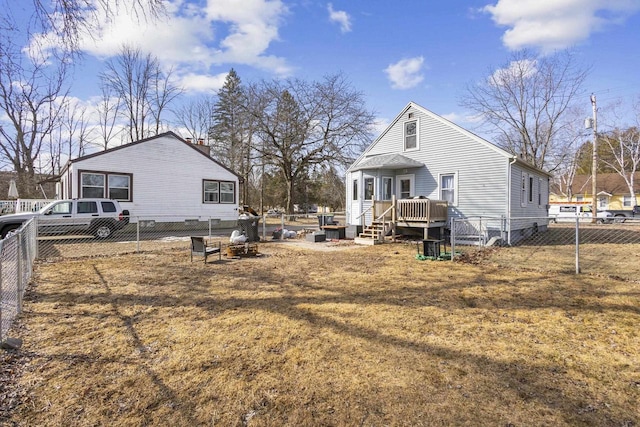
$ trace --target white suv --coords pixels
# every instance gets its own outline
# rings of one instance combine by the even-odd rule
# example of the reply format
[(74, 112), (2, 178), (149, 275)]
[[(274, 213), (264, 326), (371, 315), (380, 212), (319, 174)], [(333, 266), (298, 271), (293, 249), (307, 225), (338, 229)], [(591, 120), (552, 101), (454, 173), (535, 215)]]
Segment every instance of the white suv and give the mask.
[(19, 213), (0, 216), (0, 234), (3, 239), (9, 232), (18, 228), (25, 222), (33, 217), (37, 218), (39, 233), (48, 234), (81, 233), (89, 233), (98, 238), (107, 238), (115, 231), (121, 229), (129, 223), (129, 212), (122, 209), (117, 201), (108, 199), (70, 199), (53, 201), (36, 212)]
[[(551, 217), (554, 222), (563, 221), (575, 221), (577, 216), (580, 220), (591, 220), (592, 216), (592, 210), (591, 205), (581, 204), (555, 204), (550, 206), (549, 211), (549, 217)], [(603, 210), (598, 210), (597, 215), (597, 223), (608, 223), (613, 221), (613, 213)]]

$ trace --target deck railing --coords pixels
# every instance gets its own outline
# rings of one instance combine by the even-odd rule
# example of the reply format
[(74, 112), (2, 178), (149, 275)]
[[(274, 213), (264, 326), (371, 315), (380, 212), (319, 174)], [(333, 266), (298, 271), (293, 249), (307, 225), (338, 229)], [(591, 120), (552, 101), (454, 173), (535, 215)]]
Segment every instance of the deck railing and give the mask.
[[(373, 200), (373, 217), (376, 218), (384, 213), (384, 218), (379, 219), (386, 221), (421, 222), (431, 223), (434, 222), (446, 222), (448, 218), (447, 206), (447, 202), (442, 200), (434, 200), (424, 198), (420, 199), (404, 199), (388, 201), (383, 201)], [(389, 208), (395, 204), (395, 213)]]
[(402, 221), (427, 222), (447, 222), (447, 202), (441, 200), (419, 199), (403, 199), (397, 201), (397, 218)]
[(18, 199), (16, 200), (0, 200), (0, 214), (4, 214), (26, 212), (31, 212), (36, 211), (40, 209), (52, 201), (53, 200), (47, 199)]

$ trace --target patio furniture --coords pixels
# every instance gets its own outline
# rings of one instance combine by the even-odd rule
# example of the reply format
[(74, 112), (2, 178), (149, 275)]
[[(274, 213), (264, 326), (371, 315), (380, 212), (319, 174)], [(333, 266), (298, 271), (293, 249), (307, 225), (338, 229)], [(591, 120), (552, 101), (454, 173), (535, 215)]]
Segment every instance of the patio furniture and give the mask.
[(208, 246), (204, 238), (204, 237), (195, 236), (191, 236), (191, 260), (193, 263), (193, 256), (203, 256), (205, 264), (209, 256), (217, 253), (220, 261), (221, 259), (221, 244), (219, 241), (217, 247), (212, 246)]

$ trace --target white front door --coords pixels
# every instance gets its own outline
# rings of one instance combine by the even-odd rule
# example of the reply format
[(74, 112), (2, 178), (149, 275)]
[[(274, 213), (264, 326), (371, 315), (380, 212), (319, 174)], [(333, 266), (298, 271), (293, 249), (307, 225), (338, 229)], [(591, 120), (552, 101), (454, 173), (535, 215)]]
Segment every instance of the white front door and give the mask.
[(412, 175), (398, 175), (396, 178), (396, 197), (399, 199), (404, 199), (412, 197), (415, 195), (415, 184), (414, 186), (415, 175), (411, 174)]
[(604, 210), (608, 209), (609, 203), (609, 197), (607, 196), (598, 196), (598, 209), (600, 209)]

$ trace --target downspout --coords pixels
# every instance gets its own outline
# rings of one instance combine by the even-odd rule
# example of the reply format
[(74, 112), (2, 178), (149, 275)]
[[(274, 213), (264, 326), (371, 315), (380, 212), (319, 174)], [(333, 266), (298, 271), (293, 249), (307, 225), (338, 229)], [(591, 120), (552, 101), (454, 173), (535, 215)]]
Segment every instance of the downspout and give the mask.
[(511, 184), (511, 179), (512, 165), (517, 161), (517, 157), (514, 156), (511, 162), (508, 163), (507, 172), (507, 213), (506, 211), (507, 216), (506, 221), (508, 225), (508, 229), (507, 244), (511, 246), (511, 213), (512, 215), (511, 208), (512, 196), (511, 189), (512, 185)]

